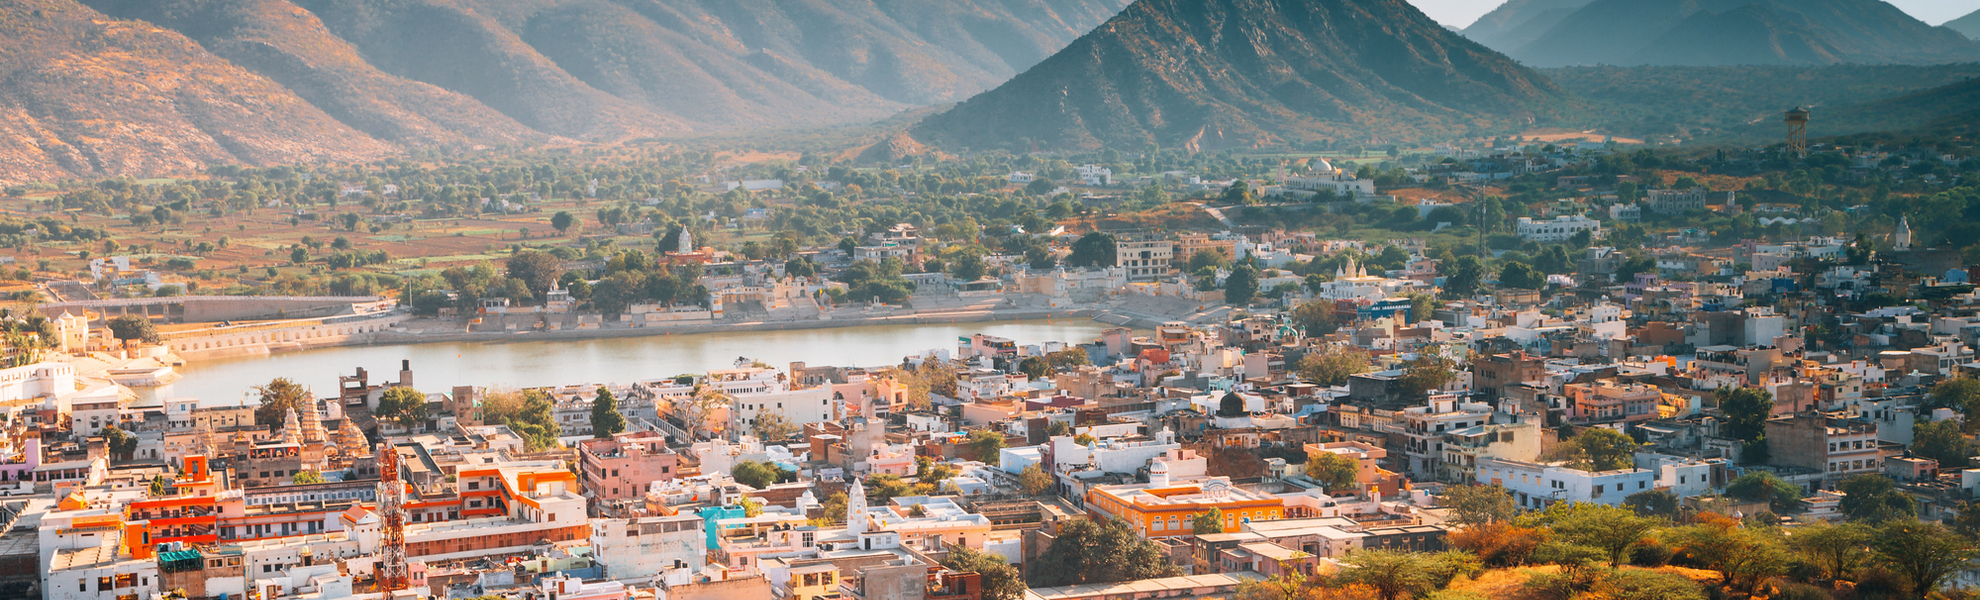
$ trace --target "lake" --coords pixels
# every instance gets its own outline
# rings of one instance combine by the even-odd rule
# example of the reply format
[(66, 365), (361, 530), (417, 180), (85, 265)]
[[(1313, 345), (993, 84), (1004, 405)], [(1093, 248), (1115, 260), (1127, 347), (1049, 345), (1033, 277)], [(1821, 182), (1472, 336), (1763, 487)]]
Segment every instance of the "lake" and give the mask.
[(1081, 318), (1047, 320), (911, 325), (884, 325), (777, 331), (754, 331), (569, 340), (449, 342), (338, 347), (245, 358), (195, 362), (179, 368), (183, 379), (169, 386), (139, 393), (153, 397), (198, 397), (205, 404), (232, 404), (248, 393), (251, 386), (263, 384), (276, 377), (287, 377), (312, 389), (320, 397), (336, 395), (337, 378), (363, 367), (370, 371), (372, 382), (397, 381), (400, 360), (411, 360), (415, 387), (428, 392), (445, 392), (458, 385), (517, 387), (625, 383), (733, 367), (738, 357), (761, 361), (782, 369), (795, 360), (815, 365), (876, 367), (899, 364), (904, 357), (929, 349), (956, 349), (957, 338), (982, 333), (1014, 339), (1021, 345), (1051, 342), (1088, 343), (1112, 325)]

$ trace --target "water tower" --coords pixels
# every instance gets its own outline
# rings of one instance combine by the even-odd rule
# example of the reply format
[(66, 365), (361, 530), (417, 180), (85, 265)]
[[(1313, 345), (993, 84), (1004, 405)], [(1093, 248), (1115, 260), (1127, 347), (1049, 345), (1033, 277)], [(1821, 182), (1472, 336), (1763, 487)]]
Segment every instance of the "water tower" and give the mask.
[(1787, 140), (1788, 150), (1799, 156), (1805, 157), (1807, 152), (1806, 131), (1810, 113), (1801, 107), (1797, 107), (1786, 112), (1784, 121), (1788, 124), (1789, 130)]

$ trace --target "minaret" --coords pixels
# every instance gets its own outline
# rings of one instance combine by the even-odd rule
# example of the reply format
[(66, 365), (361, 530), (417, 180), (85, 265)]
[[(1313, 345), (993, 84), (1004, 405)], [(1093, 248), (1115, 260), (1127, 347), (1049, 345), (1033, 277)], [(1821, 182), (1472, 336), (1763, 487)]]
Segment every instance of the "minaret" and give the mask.
[(1912, 232), (1908, 225), (1908, 217), (1901, 217), (1901, 221), (1894, 235), (1893, 249), (1896, 251), (1909, 251), (1912, 239)]
[(321, 443), (326, 441), (319, 412), (315, 401), (311, 400), (300, 413), (300, 432), (303, 443)]
[(694, 244), (691, 232), (683, 224), (681, 234), (678, 239), (677, 253), (688, 254), (694, 251)]
[(862, 482), (856, 479), (851, 484), (847, 504), (847, 530), (854, 534), (861, 534), (867, 532), (870, 526), (866, 509), (866, 499)]

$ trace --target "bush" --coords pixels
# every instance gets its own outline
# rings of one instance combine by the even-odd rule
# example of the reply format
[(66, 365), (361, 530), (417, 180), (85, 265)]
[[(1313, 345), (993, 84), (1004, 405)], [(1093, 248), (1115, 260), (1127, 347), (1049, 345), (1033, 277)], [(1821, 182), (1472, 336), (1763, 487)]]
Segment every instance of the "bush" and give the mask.
[(1659, 541), (1652, 540), (1634, 548), (1630, 560), (1630, 564), (1642, 567), (1660, 567), (1666, 565), (1673, 557), (1676, 551)]
[(1772, 600), (1834, 600), (1832, 595), (1820, 588), (1812, 585), (1799, 583), (1786, 584), (1777, 594), (1772, 596)]

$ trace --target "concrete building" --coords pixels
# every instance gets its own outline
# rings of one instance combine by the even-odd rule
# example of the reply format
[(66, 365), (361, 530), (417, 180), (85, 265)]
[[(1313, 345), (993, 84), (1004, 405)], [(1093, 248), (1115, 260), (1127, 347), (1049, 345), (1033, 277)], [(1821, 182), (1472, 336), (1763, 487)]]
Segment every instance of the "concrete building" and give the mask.
[(1626, 496), (1655, 488), (1656, 471), (1634, 468), (1595, 472), (1570, 468), (1563, 465), (1484, 457), (1478, 461), (1476, 479), (1477, 483), (1502, 486), (1507, 489), (1521, 508), (1538, 510), (1557, 502), (1587, 502), (1613, 506), (1621, 504)]
[(604, 577), (623, 580), (647, 578), (677, 569), (697, 571), (706, 564), (707, 549), (702, 516), (687, 514), (675, 516), (644, 517), (633, 519), (592, 519), (590, 539), (594, 560), (605, 569)]
[(1169, 240), (1137, 238), (1130, 236), (1121, 238), (1117, 243), (1116, 265), (1126, 269), (1129, 282), (1153, 281), (1170, 273), (1171, 263), (1175, 257), (1175, 242)]
[(1516, 233), (1522, 240), (1543, 243), (1556, 243), (1566, 241), (1578, 233), (1585, 231), (1589, 233), (1592, 239), (1600, 239), (1602, 232), (1600, 222), (1580, 215), (1563, 215), (1550, 220), (1535, 220), (1529, 217), (1520, 217), (1516, 225)]
[(1855, 475), (1884, 472), (1883, 456), (1878, 446), (1877, 427), (1875, 423), (1832, 419), (1819, 413), (1801, 413), (1767, 420), (1764, 428), (1773, 465), (1812, 469), (1826, 474), (1825, 481), (1832, 484)]
[(586, 497), (596, 500), (617, 500), (643, 497), (651, 482), (673, 479), (678, 476), (679, 455), (667, 446), (666, 438), (658, 432), (644, 431), (633, 433), (619, 433), (607, 439), (591, 439), (579, 443), (580, 477)]

